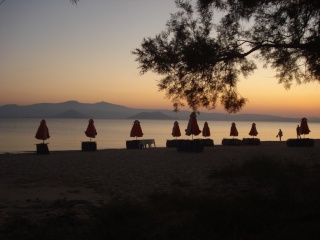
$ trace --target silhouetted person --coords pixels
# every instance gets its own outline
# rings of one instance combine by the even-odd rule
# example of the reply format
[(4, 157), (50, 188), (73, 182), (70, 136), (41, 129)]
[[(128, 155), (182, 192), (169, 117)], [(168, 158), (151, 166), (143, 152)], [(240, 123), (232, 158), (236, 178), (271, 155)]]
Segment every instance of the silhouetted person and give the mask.
[(299, 125), (297, 125), (296, 131), (297, 135), (297, 139), (299, 139), (300, 138), (301, 140), (301, 130)]
[(279, 137), (280, 142), (283, 135), (283, 133), (281, 129), (279, 129), (278, 135), (275, 137)]

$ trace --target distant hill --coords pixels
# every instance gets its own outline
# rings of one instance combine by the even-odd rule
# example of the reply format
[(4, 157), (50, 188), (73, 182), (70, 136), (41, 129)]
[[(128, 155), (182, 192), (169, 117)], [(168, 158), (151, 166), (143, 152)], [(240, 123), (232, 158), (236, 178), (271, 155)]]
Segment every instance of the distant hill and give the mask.
[(121, 119), (126, 118), (141, 111), (142, 110), (128, 108), (123, 106), (113, 104), (105, 102), (101, 102), (92, 104), (80, 103), (76, 101), (69, 101), (61, 103), (42, 103), (23, 106), (15, 105), (14, 104), (8, 105), (0, 106), (0, 117), (5, 118), (40, 118), (56, 116), (67, 117), (69, 118), (73, 115), (72, 112), (67, 113), (71, 109), (76, 112), (75, 117), (79, 117), (82, 113), (83, 116), (90, 116), (94, 118)]
[[(163, 109), (139, 109), (131, 108), (106, 102), (102, 102), (90, 104), (86, 103), (82, 103), (75, 101), (66, 101), (68, 102), (56, 103), (42, 103), (20, 106), (21, 105), (12, 104), (0, 106), (0, 118), (72, 118), (115, 119), (141, 119), (188, 120), (192, 111), (184, 111), (174, 112), (173, 110)], [(215, 121), (273, 121), (294, 122), (299, 123), (301, 119), (299, 118), (290, 118), (270, 115), (254, 114), (231, 114), (217, 113), (201, 112), (197, 117), (198, 120)], [(307, 117), (308, 122), (320, 122), (320, 117), (304, 116), (301, 117)]]
[(69, 110), (68, 110), (60, 114), (58, 114), (50, 117), (53, 118), (91, 118), (90, 116), (83, 114), (75, 110), (71, 109)]
[(174, 119), (174, 118), (165, 114), (161, 112), (157, 111), (158, 112), (142, 112), (132, 116), (127, 119), (152, 119), (165, 120), (169, 120)]

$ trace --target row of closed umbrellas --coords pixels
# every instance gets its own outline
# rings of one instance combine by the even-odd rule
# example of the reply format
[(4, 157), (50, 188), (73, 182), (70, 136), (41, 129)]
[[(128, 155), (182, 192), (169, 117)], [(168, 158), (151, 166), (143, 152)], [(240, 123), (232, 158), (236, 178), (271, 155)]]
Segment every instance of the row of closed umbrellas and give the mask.
[[(207, 137), (211, 136), (210, 129), (207, 122), (204, 123), (204, 126), (202, 131), (199, 128), (196, 117), (196, 113), (194, 111), (190, 116), (187, 128), (184, 133), (189, 136), (193, 135), (197, 136), (202, 132), (202, 136)], [(44, 119), (40, 121), (40, 125), (36, 133), (35, 138), (41, 140), (46, 140), (50, 137), (48, 128)], [(135, 120), (133, 124), (132, 128), (130, 132), (130, 137), (142, 137), (143, 135), (142, 129), (139, 121)], [(94, 125), (94, 121), (90, 118), (87, 128), (85, 132), (86, 136), (90, 138), (95, 138), (97, 134), (96, 129)], [(310, 131), (307, 122), (307, 118), (301, 118), (300, 133), (303, 134), (309, 134)], [(180, 137), (181, 135), (179, 124), (176, 120), (173, 125), (172, 134), (173, 137)], [(238, 136), (238, 133), (235, 122), (231, 123), (230, 136)], [(258, 135), (255, 122), (252, 125), (249, 135), (253, 137)]]
[[(186, 135), (190, 136), (191, 135), (198, 135), (202, 132), (201, 131), (198, 126), (195, 113), (192, 113), (189, 120), (187, 129), (186, 130)], [(306, 118), (302, 118), (301, 121), (300, 130), (300, 134), (304, 134), (305, 135), (310, 133)], [(179, 125), (177, 121), (175, 121), (172, 133), (172, 136), (176, 137), (181, 136)], [(206, 137), (210, 136), (210, 129), (207, 122), (205, 122), (203, 127), (202, 134), (205, 138)], [(231, 125), (230, 134), (230, 136), (238, 136), (238, 132), (236, 126), (237, 125), (233, 122)], [(253, 137), (258, 135), (258, 132), (256, 128), (256, 124), (252, 122), (252, 126), (249, 132), (249, 135)]]
[[(200, 131), (196, 118), (196, 114), (194, 113), (193, 112), (190, 116), (190, 117), (186, 131), (186, 135), (190, 136), (190, 135), (194, 136), (193, 135), (197, 136), (201, 133), (201, 129)], [(178, 122), (176, 121), (175, 120), (174, 125), (172, 132), (172, 136), (177, 137), (181, 136), (181, 134)], [(210, 134), (210, 129), (207, 122), (205, 122), (203, 128), (202, 132), (202, 136), (207, 137), (208, 137), (212, 134)], [(231, 126), (230, 132), (230, 136), (238, 136), (238, 132), (236, 126), (237, 125), (233, 122)], [(257, 124), (253, 123), (251, 129), (249, 133), (250, 136), (257, 136), (258, 134), (257, 130), (256, 129), (256, 125)]]
[[(49, 130), (46, 124), (46, 122), (43, 118), (43, 120), (41, 120), (40, 125), (36, 133), (35, 138), (41, 140), (46, 140), (50, 138)], [(85, 132), (86, 136), (90, 138), (91, 141), (91, 138), (95, 138), (97, 134), (97, 133), (96, 129), (94, 125), (94, 121), (91, 119), (90, 118), (89, 123)]]

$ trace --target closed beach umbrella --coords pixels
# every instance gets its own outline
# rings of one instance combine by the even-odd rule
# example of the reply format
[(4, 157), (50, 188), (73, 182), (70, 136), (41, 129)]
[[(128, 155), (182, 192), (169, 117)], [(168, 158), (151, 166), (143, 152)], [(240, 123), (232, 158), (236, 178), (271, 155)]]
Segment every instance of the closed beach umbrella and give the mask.
[(207, 122), (205, 122), (204, 125), (202, 132), (202, 135), (205, 137), (209, 137), (210, 135), (210, 129)]
[(196, 136), (200, 134), (201, 132), (201, 130), (199, 128), (196, 117), (196, 113), (194, 112), (192, 112), (190, 116), (187, 128), (185, 131), (186, 131), (186, 135), (188, 135), (189, 137), (191, 134), (193, 138), (193, 135), (197, 135)]
[(238, 136), (238, 132), (236, 126), (237, 125), (233, 122), (231, 126), (230, 135), (231, 136)]
[(252, 123), (252, 125), (251, 129), (249, 133), (250, 136), (254, 136), (253, 137), (258, 135), (258, 133), (256, 129), (256, 124), (254, 123)]
[(95, 128), (93, 119), (90, 119), (89, 122), (88, 126), (85, 132), (86, 136), (89, 137), (90, 137), (90, 142), (91, 140), (91, 138), (95, 138), (97, 134), (97, 132)]
[(172, 136), (175, 137), (180, 137), (181, 135), (179, 124), (176, 120), (174, 123), (174, 125), (172, 131)]
[(40, 140), (44, 140), (43, 141), (49, 138), (50, 138), (49, 132), (48, 128), (46, 124), (46, 122), (43, 118), (43, 120), (41, 120), (40, 125), (36, 133), (35, 138)]
[(301, 134), (309, 134), (310, 131), (307, 123), (307, 119), (306, 118), (302, 118), (301, 121), (300, 128)]
[(142, 128), (141, 130), (140, 122), (137, 120), (135, 120), (130, 133), (130, 137), (142, 137), (143, 135)]

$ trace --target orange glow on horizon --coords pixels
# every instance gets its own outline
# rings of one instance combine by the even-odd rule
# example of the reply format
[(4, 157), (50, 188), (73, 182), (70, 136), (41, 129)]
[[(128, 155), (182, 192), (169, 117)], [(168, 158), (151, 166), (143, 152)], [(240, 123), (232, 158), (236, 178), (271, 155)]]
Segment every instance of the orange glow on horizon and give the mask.
[[(0, 84), (1, 88), (0, 105), (10, 104), (27, 105), (38, 103), (58, 103), (73, 100), (83, 103), (95, 103), (103, 101), (132, 108), (151, 109), (173, 109), (172, 104), (165, 96), (165, 92), (158, 92), (157, 81), (162, 77), (151, 73), (140, 75), (137, 62), (131, 52), (141, 44), (143, 38), (155, 36), (163, 29), (172, 12), (176, 12), (174, 1), (163, 1), (149, 0), (138, 4), (134, 1), (127, 1), (125, 9), (120, 1), (83, 1), (77, 7), (73, 6), (67, 1), (44, 1), (40, 4), (36, 1), (8, 1), (0, 8), (0, 34), (1, 38), (0, 51)], [(272, 69), (264, 69), (260, 65), (254, 74), (245, 79), (240, 79), (238, 86), (238, 92), (249, 101), (240, 113), (252, 113), (302, 117), (315, 116), (320, 117), (320, 83), (309, 83), (298, 86), (294, 84), (290, 90), (285, 90), (283, 86), (278, 84), (274, 77), (275, 73)], [(219, 105), (213, 112), (227, 113)], [(186, 106), (181, 110), (191, 110)]]

